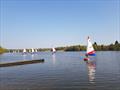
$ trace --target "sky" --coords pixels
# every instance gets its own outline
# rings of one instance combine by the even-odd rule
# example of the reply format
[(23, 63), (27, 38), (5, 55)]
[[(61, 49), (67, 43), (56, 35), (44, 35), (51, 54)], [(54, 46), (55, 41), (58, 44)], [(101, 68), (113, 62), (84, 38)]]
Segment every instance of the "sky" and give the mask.
[(114, 43), (117, 39), (120, 43), (120, 1), (118, 0), (0, 0), (0, 44), (1, 46), (9, 49), (20, 48), (47, 48), (63, 46), (78, 45), (78, 44), (82, 45), (86, 45), (87, 41), (87, 36), (90, 36), (92, 43), (97, 42), (97, 44), (109, 44)]

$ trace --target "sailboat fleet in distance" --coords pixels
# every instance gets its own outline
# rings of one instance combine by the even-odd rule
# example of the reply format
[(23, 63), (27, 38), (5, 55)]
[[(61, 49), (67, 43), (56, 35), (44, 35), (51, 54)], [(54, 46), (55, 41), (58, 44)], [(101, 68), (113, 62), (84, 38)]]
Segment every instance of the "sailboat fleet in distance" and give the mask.
[[(88, 35), (87, 42), (87, 47), (85, 55), (86, 57), (85, 56), (84, 61), (90, 60), (91, 55), (92, 56), (95, 56), (95, 54), (96, 56), (95, 51), (92, 44), (90, 40), (90, 37)], [(23, 54), (28, 54), (26, 53), (34, 54), (38, 52), (37, 49), (32, 48), (30, 49), (26, 50), (28, 49), (23, 49)], [(52, 54), (55, 54), (56, 53), (56, 49), (53, 47), (51, 50)]]
[(37, 49), (32, 48), (30, 49), (26, 50), (28, 49), (23, 49), (23, 53), (22, 54), (24, 55), (29, 53), (32, 54), (36, 54), (38, 52)]
[[(33, 48), (29, 49), (23, 49), (22, 55), (23, 54), (24, 55), (29, 53), (30, 54), (35, 54), (39, 51), (36, 49)], [(53, 47), (51, 50), (52, 54), (56, 53), (56, 49)]]

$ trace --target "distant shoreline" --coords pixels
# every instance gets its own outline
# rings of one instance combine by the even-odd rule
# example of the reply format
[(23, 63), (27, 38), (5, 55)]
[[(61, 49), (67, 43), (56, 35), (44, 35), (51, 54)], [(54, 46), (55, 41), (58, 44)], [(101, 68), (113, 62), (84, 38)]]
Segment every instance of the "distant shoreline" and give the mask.
[[(97, 51), (120, 51), (120, 42), (116, 41), (115, 42), (114, 44), (106, 45), (98, 45), (96, 44), (98, 43), (94, 42), (93, 46), (96, 52)], [(58, 51), (86, 51), (86, 46), (84, 45), (74, 45), (72, 46), (58, 47), (54, 48)], [(6, 49), (0, 48), (0, 53), (9, 52), (19, 52), (17, 51), (22, 52), (23, 52), (23, 49)], [(38, 52), (43, 51), (51, 51), (51, 48), (37, 48), (37, 50)], [(27, 52), (31, 51), (29, 50), (31, 49), (26, 49)]]

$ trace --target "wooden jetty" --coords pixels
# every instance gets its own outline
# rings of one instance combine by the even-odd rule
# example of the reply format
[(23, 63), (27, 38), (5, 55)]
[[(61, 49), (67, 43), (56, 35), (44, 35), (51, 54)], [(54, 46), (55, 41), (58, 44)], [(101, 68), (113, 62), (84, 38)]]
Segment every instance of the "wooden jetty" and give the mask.
[(43, 63), (44, 61), (44, 59), (39, 59), (37, 60), (23, 60), (15, 62), (12, 62), (0, 63), (0, 67), (6, 67), (19, 65), (31, 64), (36, 63)]

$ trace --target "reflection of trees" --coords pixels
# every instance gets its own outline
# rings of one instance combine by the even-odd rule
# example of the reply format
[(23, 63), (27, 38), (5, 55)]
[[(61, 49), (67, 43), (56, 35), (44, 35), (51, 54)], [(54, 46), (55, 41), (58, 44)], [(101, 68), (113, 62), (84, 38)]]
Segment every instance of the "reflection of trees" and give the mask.
[(90, 83), (95, 83), (95, 78), (96, 66), (96, 62), (94, 61), (86, 61), (86, 64), (88, 68), (88, 74)]

